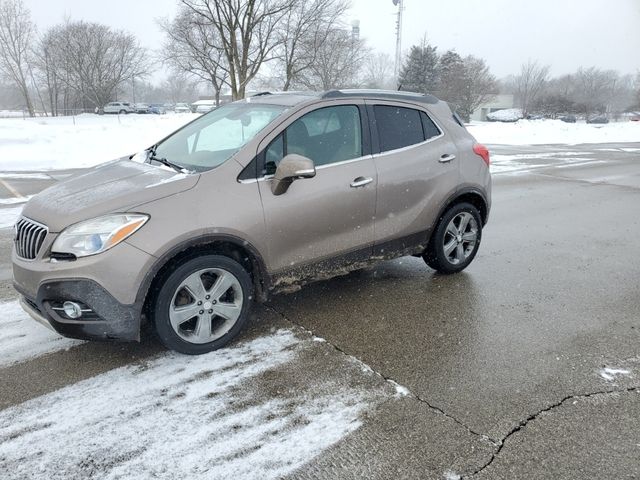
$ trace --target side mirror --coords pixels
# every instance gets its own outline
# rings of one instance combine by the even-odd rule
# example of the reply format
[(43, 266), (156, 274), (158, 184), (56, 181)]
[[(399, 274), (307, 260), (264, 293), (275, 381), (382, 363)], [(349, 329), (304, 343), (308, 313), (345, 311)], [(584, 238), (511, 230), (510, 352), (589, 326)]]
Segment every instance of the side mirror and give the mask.
[(297, 179), (309, 178), (313, 178), (316, 174), (314, 162), (309, 158), (296, 154), (289, 154), (282, 159), (276, 170), (271, 186), (272, 193), (275, 195), (281, 195), (285, 193), (293, 181)]

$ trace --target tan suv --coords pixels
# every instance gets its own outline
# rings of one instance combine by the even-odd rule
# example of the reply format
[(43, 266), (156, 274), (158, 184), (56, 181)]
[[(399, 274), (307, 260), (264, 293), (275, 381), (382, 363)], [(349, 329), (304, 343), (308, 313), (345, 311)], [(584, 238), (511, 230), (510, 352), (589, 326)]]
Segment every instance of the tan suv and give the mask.
[(87, 173), (55, 185), (29, 200), (17, 224), (13, 263), (15, 288), (23, 295), (22, 305), (33, 317), (66, 336), (87, 339), (139, 340), (142, 318), (150, 319), (164, 345), (181, 352), (196, 354), (222, 347), (238, 334), (248, 320), (252, 302), (268, 300), (269, 294), (292, 290), (309, 281), (395, 257), (418, 254), (438, 272), (453, 273), (464, 269), (476, 255), (490, 207), (489, 153), (475, 141), (445, 103), (432, 96), (402, 92), (345, 90), (314, 94), (262, 94), (221, 107), (198, 118), (142, 153), (98, 166)]

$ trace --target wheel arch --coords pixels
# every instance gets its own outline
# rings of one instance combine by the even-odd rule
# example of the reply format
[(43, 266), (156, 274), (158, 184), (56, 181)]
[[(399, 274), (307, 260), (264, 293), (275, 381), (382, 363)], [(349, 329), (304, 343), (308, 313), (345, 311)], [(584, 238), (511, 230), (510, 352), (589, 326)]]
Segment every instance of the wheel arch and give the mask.
[(434, 224), (434, 228), (446, 212), (452, 207), (457, 204), (465, 202), (469, 203), (477, 208), (481, 217), (483, 227), (487, 224), (489, 213), (489, 204), (484, 194), (480, 190), (473, 188), (468, 188), (458, 191), (449, 197), (449, 198), (441, 209)]
[(175, 246), (159, 258), (149, 270), (145, 276), (136, 296), (136, 303), (141, 305), (141, 313), (147, 313), (159, 289), (159, 285), (173, 266), (185, 260), (205, 254), (217, 254), (226, 256), (237, 261), (247, 270), (252, 279), (256, 299), (261, 302), (267, 301), (270, 281), (263, 258), (257, 250), (248, 242), (232, 235), (217, 234), (204, 236), (187, 240)]

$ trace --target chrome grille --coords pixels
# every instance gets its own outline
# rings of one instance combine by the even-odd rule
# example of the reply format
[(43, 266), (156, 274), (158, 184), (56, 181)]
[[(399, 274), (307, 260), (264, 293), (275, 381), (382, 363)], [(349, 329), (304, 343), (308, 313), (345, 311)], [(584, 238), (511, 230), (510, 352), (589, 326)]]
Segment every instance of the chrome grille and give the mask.
[(23, 217), (19, 219), (16, 225), (16, 235), (15, 242), (16, 252), (19, 257), (30, 260), (35, 259), (41, 247), (48, 232), (48, 227)]

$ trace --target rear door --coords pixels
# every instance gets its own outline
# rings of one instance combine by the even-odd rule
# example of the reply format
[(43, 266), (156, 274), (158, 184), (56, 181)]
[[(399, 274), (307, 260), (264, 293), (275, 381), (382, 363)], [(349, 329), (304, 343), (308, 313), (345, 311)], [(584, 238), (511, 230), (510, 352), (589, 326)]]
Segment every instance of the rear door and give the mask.
[[(331, 259), (336, 267), (348, 262), (366, 259), (371, 255), (374, 235), (374, 214), (376, 206), (376, 189), (377, 177), (374, 163), (370, 153), (370, 143), (364, 102), (357, 101), (334, 102), (331, 106), (309, 107), (300, 112), (285, 125), (266, 137), (259, 148), (259, 162), (262, 166), (259, 182), (269, 246), (268, 265), (275, 274)], [(271, 191), (271, 178), (280, 160), (293, 152), (314, 160), (317, 175), (313, 178), (295, 180), (284, 195), (275, 196)], [(324, 272), (311, 272), (309, 276), (321, 276)]]
[(428, 231), (434, 223), (444, 201), (458, 185), (459, 175), (456, 146), (425, 108), (395, 102), (369, 101), (367, 106), (372, 122), (374, 160), (378, 174), (378, 185), (375, 232), (376, 254), (383, 253), (386, 248), (406, 250), (424, 244), (428, 238)]

